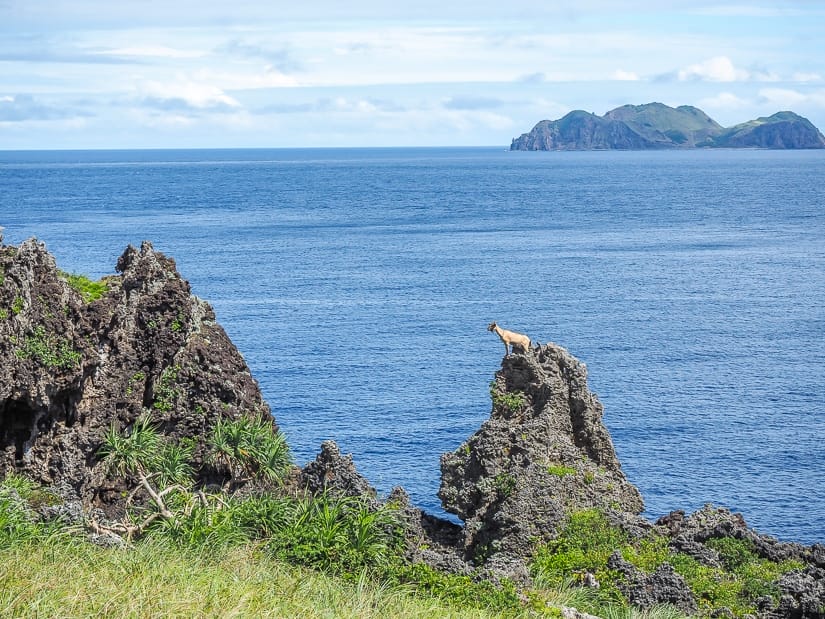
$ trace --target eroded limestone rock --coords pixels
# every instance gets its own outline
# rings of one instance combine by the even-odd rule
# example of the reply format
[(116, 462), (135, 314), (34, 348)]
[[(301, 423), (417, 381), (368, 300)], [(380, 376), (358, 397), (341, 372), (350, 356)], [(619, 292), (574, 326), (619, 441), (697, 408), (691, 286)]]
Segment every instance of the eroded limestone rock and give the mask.
[(490, 418), (454, 452), (442, 455), (442, 480), (439, 495), (446, 510), (455, 514), (465, 522), (464, 548), (469, 558), (482, 565), (499, 553), (520, 557), (529, 557), (538, 541), (553, 539), (571, 511), (594, 507), (637, 514), (643, 510), (643, 501), (637, 489), (624, 476), (607, 430), (602, 422), (602, 406), (595, 395), (588, 390), (586, 367), (560, 346), (549, 344), (527, 351), (506, 356), (490, 387), (493, 404)]
[[(201, 440), (195, 459), (196, 466), (203, 462), (203, 439), (218, 418), (248, 415), (272, 420), (271, 412), (244, 360), (216, 320), (211, 306), (192, 295), (189, 285), (178, 273), (174, 262), (145, 242), (139, 249), (129, 246), (116, 264), (120, 274), (104, 278), (109, 288), (100, 299), (88, 302), (69, 283), (43, 244), (31, 239), (16, 246), (0, 246), (0, 475), (12, 469), (25, 473), (43, 485), (70, 487), (85, 504), (110, 504), (118, 501), (122, 488), (104, 474), (97, 454), (108, 427), (125, 428), (147, 409), (162, 432), (173, 438), (193, 437)], [(206, 466), (201, 475), (210, 474)]]

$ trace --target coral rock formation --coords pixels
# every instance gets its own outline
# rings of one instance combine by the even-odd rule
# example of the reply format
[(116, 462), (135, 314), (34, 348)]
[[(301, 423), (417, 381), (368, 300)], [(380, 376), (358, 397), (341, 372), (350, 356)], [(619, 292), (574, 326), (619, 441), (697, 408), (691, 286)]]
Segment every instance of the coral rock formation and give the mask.
[[(96, 455), (109, 426), (127, 427), (147, 408), (164, 433), (174, 438), (203, 437), (221, 416), (251, 415), (271, 419), (271, 412), (240, 353), (217, 323), (211, 306), (191, 294), (189, 284), (179, 276), (173, 260), (154, 250), (147, 241), (138, 249), (130, 246), (116, 263), (120, 275), (107, 276), (104, 296), (90, 302), (71, 286), (43, 245), (35, 240), (24, 241), (19, 247), (2, 245), (0, 238), (0, 475), (13, 468), (44, 484), (69, 488), (87, 504), (117, 502), (120, 489), (110, 485)], [(203, 460), (202, 448), (196, 454), (196, 461)]]
[(607, 430), (602, 422), (602, 405), (588, 389), (586, 367), (560, 346), (548, 344), (525, 353), (506, 356), (491, 386), (492, 412), (481, 428), (454, 452), (442, 455), (442, 480), (439, 495), (446, 510), (455, 514), (465, 522), (464, 546), (468, 556), (478, 564), (499, 553), (519, 557), (529, 557), (537, 541), (552, 539), (572, 510), (594, 507), (638, 514), (643, 510), (643, 501), (637, 489), (624, 476)]

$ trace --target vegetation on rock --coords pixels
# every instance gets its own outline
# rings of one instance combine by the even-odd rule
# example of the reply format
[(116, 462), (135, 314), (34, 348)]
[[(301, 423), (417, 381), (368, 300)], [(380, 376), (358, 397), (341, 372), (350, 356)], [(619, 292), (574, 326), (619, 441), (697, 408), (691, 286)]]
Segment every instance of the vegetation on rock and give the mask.
[[(209, 305), (193, 297), (171, 261), (147, 244), (126, 250), (96, 303), (72, 293), (43, 245), (29, 240), (19, 247), (0, 250), (0, 465), (0, 609), (0, 616), (185, 615), (579, 617), (570, 606), (607, 618), (707, 616), (821, 619), (825, 605), (825, 547), (783, 543), (750, 530), (740, 515), (709, 506), (689, 516), (676, 511), (652, 523), (641, 517), (642, 497), (624, 475), (602, 418), (603, 407), (587, 386), (586, 366), (554, 343), (506, 356), (490, 387), (491, 417), (455, 452), (443, 455), (441, 495), (444, 507), (464, 520), (463, 527), (415, 509), (401, 488), (383, 501), (332, 441), (325, 441), (316, 460), (297, 471), (286, 442), (243, 359), (218, 324)], [(318, 596), (297, 584), (306, 579), (323, 590)], [(78, 592), (76, 583), (95, 583)]]
[(86, 276), (81, 274), (67, 273), (60, 270), (59, 274), (69, 285), (73, 289), (79, 293), (87, 303), (95, 301), (101, 298), (108, 290), (108, 284), (103, 280), (95, 282)]

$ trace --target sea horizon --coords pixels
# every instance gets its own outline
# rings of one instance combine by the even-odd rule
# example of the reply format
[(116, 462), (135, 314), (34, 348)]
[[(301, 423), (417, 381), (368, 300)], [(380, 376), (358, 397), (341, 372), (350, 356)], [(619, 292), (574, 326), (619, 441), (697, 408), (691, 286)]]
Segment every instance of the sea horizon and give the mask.
[[(488, 384), (501, 361), (500, 342), (484, 330), (491, 319), (543, 342), (555, 341), (588, 365), (590, 386), (605, 407), (604, 418), (628, 479), (642, 491), (650, 519), (679, 508), (692, 511), (709, 501), (741, 512), (756, 530), (794, 541), (825, 541), (825, 522), (810, 513), (825, 513), (825, 473), (820, 465), (825, 441), (825, 248), (825, 187), (814, 182), (824, 161), (818, 151), (718, 150), (696, 156), (695, 151), (581, 151), (512, 153), (501, 147), (350, 147), (0, 151), (0, 171), (6, 191), (0, 203), (0, 221), (8, 244), (34, 236), (45, 242), (63, 270), (99, 277), (111, 272), (125, 246), (147, 240), (174, 260), (196, 295), (209, 302), (251, 369), (301, 465), (314, 458), (322, 440), (334, 439), (382, 494), (401, 484), (426, 511), (443, 515), (437, 496), (440, 454), (456, 448), (490, 415)], [(192, 161), (173, 161), (181, 153), (193, 153)], [(374, 335), (365, 346), (364, 324)], [(297, 335), (283, 341), (281, 328)]]

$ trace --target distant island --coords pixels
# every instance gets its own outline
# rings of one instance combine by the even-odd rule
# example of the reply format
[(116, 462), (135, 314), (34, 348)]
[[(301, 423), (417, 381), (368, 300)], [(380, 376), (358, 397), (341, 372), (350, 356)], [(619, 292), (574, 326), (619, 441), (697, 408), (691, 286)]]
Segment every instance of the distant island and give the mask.
[(691, 106), (670, 107), (661, 103), (649, 103), (642, 105), (623, 105), (600, 116), (580, 110), (572, 111), (559, 120), (542, 120), (530, 131), (512, 141), (510, 151), (565, 150), (635, 150), (658, 149), (727, 148), (797, 149), (825, 149), (825, 136), (807, 119), (791, 111), (782, 111), (767, 117), (762, 117), (727, 128), (723, 127), (701, 110)]

